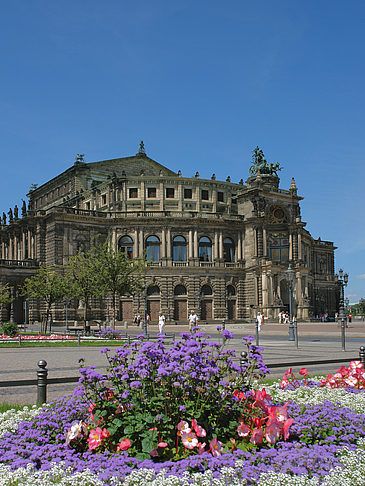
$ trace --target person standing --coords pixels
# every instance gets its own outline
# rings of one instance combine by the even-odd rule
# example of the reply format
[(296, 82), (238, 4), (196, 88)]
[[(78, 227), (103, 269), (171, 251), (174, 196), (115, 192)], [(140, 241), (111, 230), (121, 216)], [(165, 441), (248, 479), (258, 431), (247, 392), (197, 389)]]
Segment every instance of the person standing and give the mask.
[(164, 334), (165, 321), (165, 317), (162, 312), (161, 310), (159, 313), (158, 324), (159, 328), (159, 332), (160, 334)]
[(262, 316), (260, 312), (258, 312), (256, 319), (258, 326), (258, 331), (262, 330), (261, 329), (262, 320)]
[(150, 320), (150, 316), (147, 312), (146, 315), (146, 322), (147, 326), (149, 326)]
[(190, 333), (192, 331), (194, 327), (197, 327), (198, 318), (194, 310), (191, 310), (190, 313), (188, 320), (189, 322), (189, 329)]

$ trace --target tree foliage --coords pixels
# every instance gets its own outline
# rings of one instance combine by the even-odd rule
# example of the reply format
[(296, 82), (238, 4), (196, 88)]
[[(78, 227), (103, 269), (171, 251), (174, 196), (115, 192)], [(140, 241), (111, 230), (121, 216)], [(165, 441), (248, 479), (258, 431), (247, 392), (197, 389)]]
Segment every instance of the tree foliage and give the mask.
[(26, 279), (23, 285), (22, 294), (26, 295), (30, 298), (38, 298), (44, 301), (46, 305), (46, 316), (42, 331), (47, 333), (47, 326), (50, 314), (52, 304), (62, 301), (69, 293), (69, 286), (67, 281), (63, 275), (53, 267), (41, 266), (36, 275)]
[(104, 295), (111, 294), (113, 303), (113, 323), (115, 326), (117, 296), (121, 296), (132, 295), (141, 291), (143, 285), (142, 280), (143, 271), (146, 266), (146, 262), (144, 258), (139, 258), (131, 260), (126, 254), (111, 247), (110, 242), (108, 240), (95, 248), (96, 263), (98, 276), (100, 282), (100, 286)]
[(10, 291), (10, 287), (9, 284), (0, 284), (0, 307), (5, 306), (11, 303), (13, 299), (12, 299)]

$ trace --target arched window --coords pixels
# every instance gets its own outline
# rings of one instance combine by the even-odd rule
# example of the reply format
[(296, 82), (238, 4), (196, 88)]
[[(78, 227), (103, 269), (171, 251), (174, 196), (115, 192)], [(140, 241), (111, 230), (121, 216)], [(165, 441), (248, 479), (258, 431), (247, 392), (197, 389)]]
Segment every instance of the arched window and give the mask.
[(224, 238), (223, 243), (223, 251), (224, 261), (227, 262), (234, 262), (234, 243), (232, 239), (230, 238)]
[(147, 289), (147, 296), (156, 296), (160, 295), (160, 290), (158, 286), (156, 285), (152, 285), (154, 286), (149, 286)]
[(185, 286), (183, 285), (177, 285), (174, 290), (174, 295), (177, 296), (183, 296), (187, 295), (187, 291)]
[(132, 238), (126, 235), (126, 236), (121, 237), (118, 242), (118, 250), (125, 254), (128, 258), (132, 259), (133, 257), (133, 242)]
[(204, 296), (208, 296), (212, 295), (212, 290), (211, 286), (210, 286), (206, 284), (205, 286), (204, 284), (201, 290), (201, 295)]
[(228, 285), (227, 288), (227, 297), (230, 298), (236, 295), (236, 291), (233, 285)]
[(158, 237), (156, 236), (150, 236), (146, 238), (146, 256), (147, 260), (155, 262), (159, 261), (160, 257), (160, 241)]
[(209, 237), (201, 237), (199, 240), (199, 260), (205, 262), (209, 262), (211, 261), (212, 251), (212, 243)]
[(186, 241), (185, 237), (181, 236), (177, 236), (173, 238), (173, 261), (186, 261), (187, 257), (186, 250)]

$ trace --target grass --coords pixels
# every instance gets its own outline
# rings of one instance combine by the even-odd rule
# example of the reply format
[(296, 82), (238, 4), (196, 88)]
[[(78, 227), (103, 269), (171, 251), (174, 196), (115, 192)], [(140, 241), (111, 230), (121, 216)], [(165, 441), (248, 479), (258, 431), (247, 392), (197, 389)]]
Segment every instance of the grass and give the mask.
[(0, 413), (3, 413), (9, 410), (14, 410), (18, 411), (23, 409), (26, 405), (27, 406), (32, 409), (33, 405), (27, 404), (9, 404), (5, 402), (2, 403), (0, 403)]

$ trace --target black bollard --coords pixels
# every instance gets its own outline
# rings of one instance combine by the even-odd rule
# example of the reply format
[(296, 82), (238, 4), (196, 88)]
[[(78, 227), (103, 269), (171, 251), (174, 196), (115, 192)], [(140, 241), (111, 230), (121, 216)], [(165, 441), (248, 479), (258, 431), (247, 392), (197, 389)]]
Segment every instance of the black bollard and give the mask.
[(38, 360), (38, 367), (41, 368), (37, 370), (37, 404), (41, 404), (46, 403), (47, 399), (47, 379), (48, 371), (46, 367), (48, 363), (44, 360), (40, 360), (39, 362)]
[(359, 359), (360, 361), (363, 365), (365, 368), (365, 347), (363, 346), (360, 347), (359, 355)]
[(19, 346), (23, 345), (22, 344), (22, 340), (21, 335), (18, 336)]

